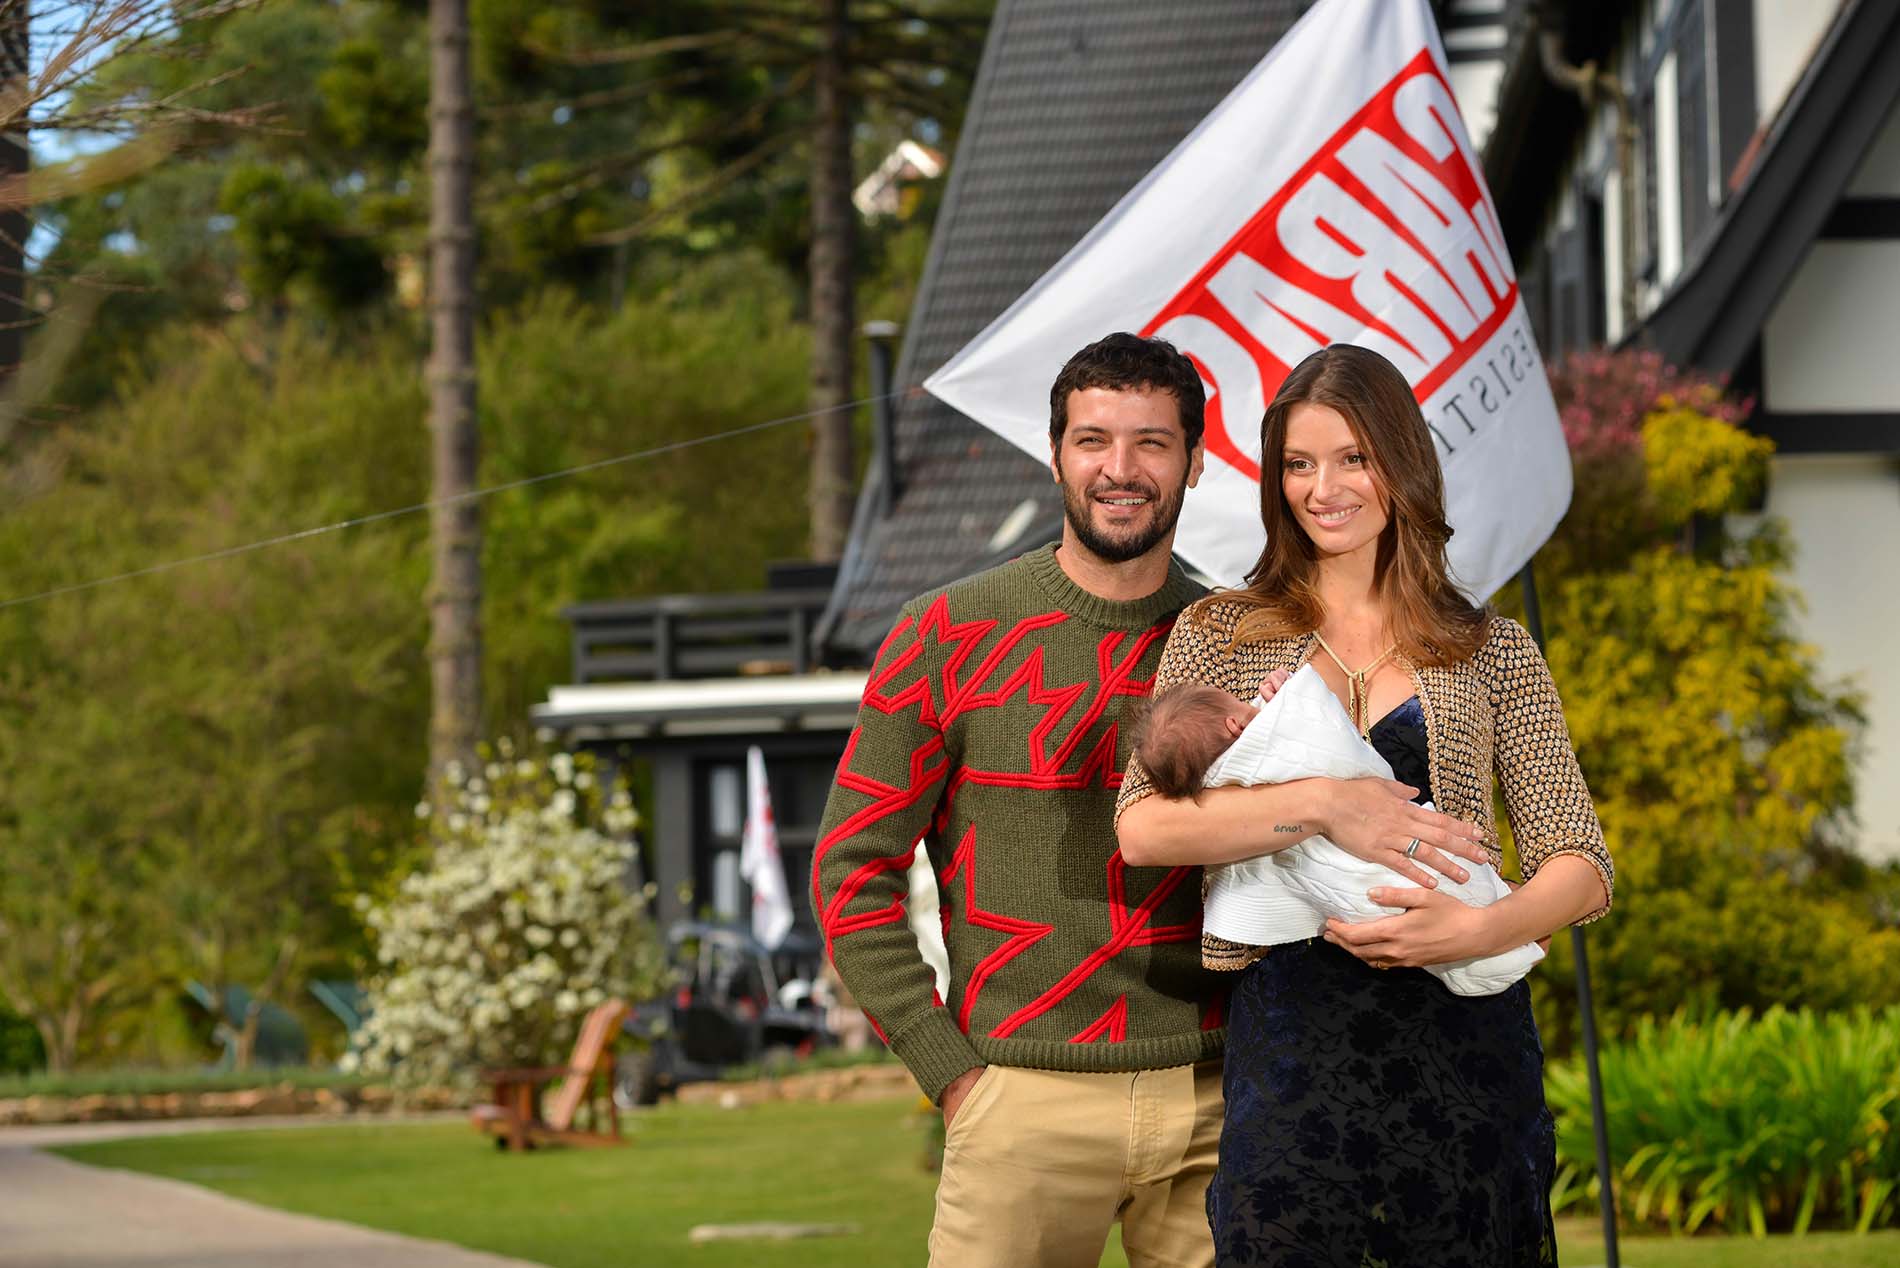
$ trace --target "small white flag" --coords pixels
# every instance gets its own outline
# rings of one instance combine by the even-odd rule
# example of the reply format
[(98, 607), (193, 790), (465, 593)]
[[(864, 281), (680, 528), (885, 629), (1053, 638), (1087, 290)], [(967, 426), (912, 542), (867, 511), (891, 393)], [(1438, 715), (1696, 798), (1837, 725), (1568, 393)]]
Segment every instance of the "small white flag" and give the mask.
[(1393, 360), (1414, 388), (1445, 474), (1454, 579), (1480, 601), (1515, 573), (1549, 536), (1570, 502), (1571, 473), (1561, 427), (1483, 175), (1451, 94), (1446, 59), (1426, 0), (1322, 0), (1200, 125), (1015, 304), (924, 383), (933, 395), (1046, 462), (1048, 387), (1069, 355), (1114, 330), (1167, 338), (1195, 362), (1207, 387), (1205, 475), (1185, 501), (1175, 550), (1221, 584), (1238, 584), (1261, 552), (1259, 429), (1264, 408), (1294, 364), (1331, 342), (1363, 345)]
[(747, 754), (747, 816), (742, 835), (740, 872), (752, 890), (752, 933), (768, 949), (778, 948), (793, 925), (794, 918), (781, 856), (762, 750), (754, 745)]

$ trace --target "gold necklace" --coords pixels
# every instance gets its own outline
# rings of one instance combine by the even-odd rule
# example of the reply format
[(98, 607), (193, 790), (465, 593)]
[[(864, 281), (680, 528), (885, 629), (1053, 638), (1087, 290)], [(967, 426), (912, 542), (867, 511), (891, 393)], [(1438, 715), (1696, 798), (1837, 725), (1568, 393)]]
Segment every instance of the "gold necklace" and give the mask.
[(1357, 671), (1348, 668), (1319, 632), (1315, 629), (1314, 636), (1320, 646), (1345, 676), (1349, 687), (1348, 712), (1352, 724), (1365, 736), (1369, 730), (1366, 714), (1368, 710), (1367, 678), (1396, 651), (1396, 643), (1390, 645), (1374, 659)]

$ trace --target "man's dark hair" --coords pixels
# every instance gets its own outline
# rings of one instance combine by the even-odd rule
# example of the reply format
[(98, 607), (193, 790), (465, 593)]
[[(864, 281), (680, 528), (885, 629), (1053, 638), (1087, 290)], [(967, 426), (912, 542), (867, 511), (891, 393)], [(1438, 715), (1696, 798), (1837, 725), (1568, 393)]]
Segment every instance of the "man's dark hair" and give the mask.
[(1132, 754), (1140, 760), (1155, 791), (1168, 798), (1198, 798), (1208, 769), (1233, 740), (1222, 724), (1240, 706), (1236, 697), (1210, 685), (1189, 681), (1167, 688), (1150, 699), (1135, 721), (1132, 739)]
[(1201, 443), (1204, 430), (1205, 393), (1200, 375), (1190, 360), (1165, 340), (1120, 331), (1094, 342), (1073, 355), (1061, 370), (1051, 389), (1050, 441), (1059, 448), (1068, 420), (1067, 409), (1070, 393), (1093, 388), (1124, 391), (1144, 388), (1166, 392), (1173, 397), (1189, 451)]

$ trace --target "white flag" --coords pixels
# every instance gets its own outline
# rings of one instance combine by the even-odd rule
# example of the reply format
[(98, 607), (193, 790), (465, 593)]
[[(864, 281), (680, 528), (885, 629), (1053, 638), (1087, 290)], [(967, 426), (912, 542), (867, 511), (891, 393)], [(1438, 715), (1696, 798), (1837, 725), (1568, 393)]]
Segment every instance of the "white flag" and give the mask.
[(1185, 504), (1175, 545), (1181, 556), (1222, 584), (1238, 584), (1264, 546), (1258, 512), (1259, 434), (1263, 410), (1292, 366), (1328, 343), (1354, 343), (1379, 351), (1399, 367), (1416, 392), (1445, 472), (1453, 575), (1466, 593), (1483, 600), (1523, 565), (1550, 534), (1569, 504), (1570, 468), (1558, 418), (1489, 194), (1449, 88), (1444, 53), (1425, 0), (1321, 0), (1206, 119), (1028, 292), (924, 384), (933, 395), (1047, 462), (1047, 390), (1069, 355), (1107, 333), (1125, 329), (1168, 339), (1194, 360), (1207, 386), (1206, 473)]
[(778, 947), (795, 922), (781, 856), (762, 750), (754, 745), (747, 753), (747, 816), (742, 835), (740, 871), (752, 891), (751, 923), (754, 936), (769, 950)]

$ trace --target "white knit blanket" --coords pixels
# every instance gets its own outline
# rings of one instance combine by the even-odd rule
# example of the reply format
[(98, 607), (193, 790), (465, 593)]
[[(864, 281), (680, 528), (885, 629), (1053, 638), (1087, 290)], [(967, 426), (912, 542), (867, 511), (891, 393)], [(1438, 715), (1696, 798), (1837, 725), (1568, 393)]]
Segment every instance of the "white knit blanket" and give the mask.
[[(1219, 937), (1245, 945), (1268, 946), (1302, 940), (1322, 933), (1328, 916), (1359, 924), (1402, 911), (1372, 903), (1366, 893), (1374, 887), (1416, 887), (1414, 882), (1384, 866), (1360, 860), (1321, 835), (1275, 853), (1209, 869), (1203, 928)], [(1355, 729), (1341, 704), (1310, 664), (1295, 672), (1213, 765), (1204, 780), (1207, 787), (1280, 783), (1306, 778), (1394, 778), (1390, 766)], [(1456, 995), (1494, 995), (1522, 978), (1545, 954), (1536, 944), (1526, 944), (1501, 954), (1427, 966)], [(1436, 889), (1474, 907), (1488, 906), (1510, 892), (1494, 866), (1461, 860), (1470, 877), (1463, 883), (1439, 875)]]

